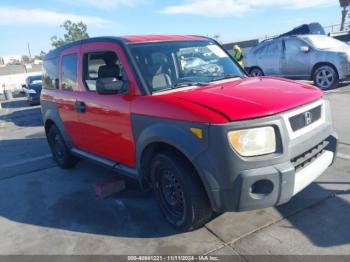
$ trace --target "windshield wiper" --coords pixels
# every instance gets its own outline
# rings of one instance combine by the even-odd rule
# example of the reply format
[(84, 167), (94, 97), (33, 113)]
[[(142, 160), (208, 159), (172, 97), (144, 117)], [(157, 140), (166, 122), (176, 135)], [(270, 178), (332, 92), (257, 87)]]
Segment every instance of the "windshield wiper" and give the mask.
[(171, 87), (172, 89), (184, 87), (191, 86), (205, 86), (209, 85), (209, 83), (203, 82), (194, 82), (191, 81), (187, 82), (181, 82), (177, 83)]
[(215, 78), (214, 77), (212, 81), (217, 81), (226, 79), (237, 78), (241, 78), (241, 79), (245, 77), (241, 75), (227, 74), (226, 75), (219, 77)]
[(208, 86), (209, 84), (210, 83), (202, 82), (195, 82), (190, 81), (186, 82), (181, 82), (177, 83), (174, 85), (170, 87), (162, 89), (155, 91), (151, 92), (153, 93), (157, 93), (171, 90), (184, 87), (193, 86)]

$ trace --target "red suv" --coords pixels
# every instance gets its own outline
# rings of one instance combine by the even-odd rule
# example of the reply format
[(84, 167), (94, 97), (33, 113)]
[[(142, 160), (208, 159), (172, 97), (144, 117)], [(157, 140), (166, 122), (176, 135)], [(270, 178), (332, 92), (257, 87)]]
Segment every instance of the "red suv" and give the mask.
[(123, 174), (138, 180), (143, 191), (152, 189), (167, 220), (179, 229), (190, 230), (201, 226), (210, 220), (214, 212), (251, 210), (285, 203), (319, 176), (332, 164), (335, 157), (338, 139), (332, 127), (329, 103), (318, 88), (289, 80), (266, 77), (249, 78), (231, 56), (212, 39), (195, 36), (128, 36), (124, 37), (100, 37), (83, 40), (68, 44), (50, 52), (44, 59), (43, 90), (41, 96), (42, 113), (47, 139), (55, 159), (62, 168), (73, 167), (79, 158), (88, 159)]

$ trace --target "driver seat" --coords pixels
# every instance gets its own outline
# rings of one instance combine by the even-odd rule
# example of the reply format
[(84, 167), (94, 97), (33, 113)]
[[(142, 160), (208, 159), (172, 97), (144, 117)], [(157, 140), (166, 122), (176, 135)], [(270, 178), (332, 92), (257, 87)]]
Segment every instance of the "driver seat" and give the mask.
[(173, 84), (169, 75), (166, 71), (165, 68), (167, 64), (167, 60), (165, 55), (162, 53), (156, 53), (152, 55), (153, 64), (154, 65), (150, 66), (151, 73), (153, 76), (151, 81), (151, 85), (153, 90), (159, 90), (163, 89), (168, 88)]

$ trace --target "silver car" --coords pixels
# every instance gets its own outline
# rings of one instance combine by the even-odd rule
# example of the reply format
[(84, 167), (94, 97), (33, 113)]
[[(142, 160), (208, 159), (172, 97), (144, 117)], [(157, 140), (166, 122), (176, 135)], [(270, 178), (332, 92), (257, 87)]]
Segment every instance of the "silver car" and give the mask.
[(284, 77), (292, 79), (309, 80), (313, 80), (315, 85), (325, 90), (336, 87), (340, 81), (350, 80), (350, 47), (346, 44), (333, 38), (323, 35), (298, 35), (296, 36), (286, 36), (264, 41), (252, 49), (246, 54), (244, 62), (246, 70), (253, 76), (260, 76), (264, 75)]

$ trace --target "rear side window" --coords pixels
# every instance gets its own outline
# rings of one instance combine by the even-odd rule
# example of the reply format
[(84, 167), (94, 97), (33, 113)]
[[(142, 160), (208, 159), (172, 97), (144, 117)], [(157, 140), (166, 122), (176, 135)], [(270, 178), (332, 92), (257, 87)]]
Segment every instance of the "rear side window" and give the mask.
[(77, 54), (69, 54), (71, 55), (67, 55), (63, 56), (61, 65), (62, 79), (62, 85), (61, 85), (63, 90), (72, 90), (76, 88), (77, 82)]
[(278, 41), (275, 41), (268, 45), (268, 49), (267, 47), (266, 52), (268, 55), (276, 55), (281, 53), (282, 49), (281, 41), (277, 40)]
[(58, 68), (57, 66), (58, 62), (58, 58), (52, 58), (54, 59), (49, 59), (44, 61), (43, 66), (43, 82), (42, 84), (43, 88), (48, 89), (58, 89)]
[(264, 53), (266, 48), (267, 46), (268, 48), (268, 44), (264, 44), (260, 46), (259, 46), (253, 51), (255, 55), (262, 53)]
[(117, 55), (114, 51), (99, 51), (97, 52), (86, 53), (84, 56), (84, 69), (83, 75), (84, 81), (86, 86), (89, 91), (96, 91), (96, 80), (103, 78), (111, 78), (109, 77), (115, 78), (118, 80), (124, 80), (125, 78), (123, 74), (123, 67)]

